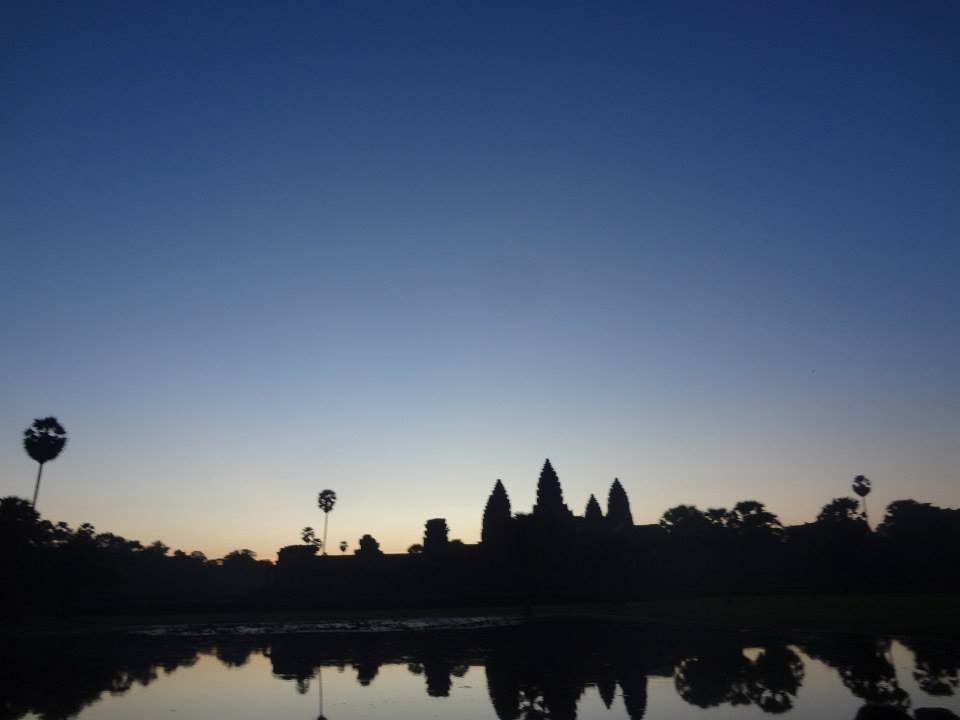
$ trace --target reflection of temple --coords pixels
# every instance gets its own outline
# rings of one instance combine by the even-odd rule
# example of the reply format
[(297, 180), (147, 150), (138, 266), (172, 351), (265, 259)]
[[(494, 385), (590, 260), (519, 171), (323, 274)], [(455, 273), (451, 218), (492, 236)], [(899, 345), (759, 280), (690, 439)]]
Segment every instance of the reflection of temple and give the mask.
[[(421, 678), (427, 696), (444, 698), (452, 693), (454, 677), (464, 676), (469, 666), (484, 667), (490, 701), (499, 720), (574, 719), (585, 688), (595, 687), (607, 709), (621, 701), (627, 716), (633, 720), (646, 715), (648, 677), (672, 677), (678, 695), (693, 706), (752, 705), (767, 713), (784, 713), (792, 708), (805, 674), (802, 659), (782, 638), (635, 626), (617, 623), (541, 621), (518, 626), (476, 630), (350, 634), (298, 634), (220, 639), (119, 637), (92, 648), (79, 637), (46, 649), (35, 640), (16, 646), (8, 641), (5, 656), (19, 661), (0, 672), (0, 720), (18, 718), (31, 712), (50, 720), (73, 717), (105, 691), (120, 695), (135, 684), (147, 685), (160, 675), (194, 664), (200, 654), (214, 654), (226, 667), (242, 667), (254, 652), (269, 657), (274, 674), (305, 693), (323, 665), (351, 668), (361, 688), (375, 683), (382, 664), (399, 664)], [(818, 637), (798, 642), (802, 651), (836, 669), (845, 686), (870, 709), (882, 705), (891, 709), (910, 705), (888, 658), (889, 643), (854, 637)], [(952, 695), (957, 687), (960, 647), (940, 640), (906, 641), (915, 656), (915, 678), (928, 696)], [(83, 657), (82, 663), (65, 659)]]
[(646, 686), (648, 674), (670, 676), (672, 669), (669, 663), (645, 650), (645, 644), (619, 628), (607, 626), (600, 628), (575, 623), (563, 626), (563, 633), (551, 624), (535, 625), (520, 629), (517, 644), (507, 643), (489, 650), (485, 664), (489, 692), (497, 717), (504, 720), (543, 718), (575, 719), (578, 702), (586, 687), (596, 686), (605, 704), (610, 708), (619, 685), (630, 719), (643, 717), (646, 707)]
[[(352, 660), (360, 685), (369, 684), (380, 664), (405, 662), (411, 673), (424, 676), (428, 696), (448, 696), (451, 688), (451, 675), (468, 665), (485, 667), (488, 691), (496, 716), (501, 720), (576, 720), (578, 703), (586, 688), (595, 687), (608, 710), (619, 696), (628, 717), (635, 720), (646, 715), (648, 677), (673, 677), (678, 695), (691, 705), (705, 709), (725, 705), (754, 705), (765, 713), (780, 714), (792, 709), (804, 677), (803, 660), (783, 639), (735, 634), (568, 621), (530, 623), (525, 626), (474, 633), (431, 633), (408, 636), (394, 648), (388, 646), (373, 653), (360, 647)], [(876, 715), (879, 705), (892, 709), (909, 705), (909, 699), (899, 685), (887, 656), (889, 642), (853, 637), (822, 636), (799, 643), (804, 652), (834, 668), (851, 693), (867, 702), (866, 710)], [(915, 651), (915, 678), (929, 695), (953, 695), (960, 665), (960, 647), (943, 641), (929, 640), (906, 643)], [(310, 648), (310, 640), (274, 642), (272, 657), (276, 674), (289, 678), (306, 677), (337, 654), (304, 655), (296, 651)], [(291, 675), (289, 669), (299, 662), (301, 675)]]

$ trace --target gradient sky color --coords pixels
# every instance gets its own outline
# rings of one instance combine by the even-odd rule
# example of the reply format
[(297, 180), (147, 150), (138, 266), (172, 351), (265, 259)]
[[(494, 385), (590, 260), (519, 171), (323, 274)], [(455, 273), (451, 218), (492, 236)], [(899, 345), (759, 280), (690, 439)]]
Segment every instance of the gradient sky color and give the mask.
[(426, 518), (447, 517), (453, 537), (477, 541), (482, 507), (496, 478), (503, 478), (516, 510), (530, 510), (541, 461), (552, 458), (574, 511), (620, 476), (639, 522), (654, 522), (671, 505), (728, 506), (741, 499), (761, 499), (786, 522), (809, 521), (860, 472), (874, 479), (873, 514), (898, 497), (958, 506), (960, 451), (960, 6), (956, 2), (801, 3), (492, 2), (7, 3), (0, 24), (0, 346), (0, 495), (31, 496), (35, 467), (21, 450), (21, 431), (36, 417), (55, 414), (71, 433), (64, 455), (47, 468), (38, 508), (50, 517), (215, 556), (245, 546), (270, 559), (306, 525), (321, 526), (316, 492), (333, 487), (341, 500), (331, 516), (330, 542), (370, 532), (391, 552), (420, 540)]

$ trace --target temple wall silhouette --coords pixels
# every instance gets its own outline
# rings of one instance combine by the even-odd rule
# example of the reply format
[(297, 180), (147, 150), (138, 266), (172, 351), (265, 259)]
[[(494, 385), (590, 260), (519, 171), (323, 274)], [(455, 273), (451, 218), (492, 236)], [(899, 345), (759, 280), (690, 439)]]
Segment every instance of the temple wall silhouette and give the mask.
[(506, 487), (498, 479), (482, 512), (482, 542), (471, 546), (451, 538), (444, 518), (429, 518), (424, 524), (423, 541), (406, 554), (384, 554), (372, 534), (362, 536), (354, 555), (319, 555), (315, 543), (280, 548), (276, 562), (257, 560), (250, 551), (238, 550), (218, 561), (169, 549), (160, 542), (147, 546), (83, 525), (76, 529), (43, 520), (24, 499), (0, 499), (0, 569), (11, 581), (0, 602), (7, 613), (174, 611), (249, 609), (414, 608), (507, 604), (527, 607), (544, 603), (601, 600), (629, 600), (716, 595), (828, 592), (950, 591), (960, 589), (960, 566), (948, 560), (960, 551), (960, 512), (905, 499), (891, 504), (875, 531), (866, 524), (854, 498), (838, 498), (828, 503), (815, 521), (787, 528), (758, 501), (741, 501), (728, 510), (678, 506), (667, 510), (657, 525), (634, 525), (628, 496), (618, 479), (610, 487), (605, 511), (592, 494), (582, 517), (574, 514), (565, 503), (558, 475), (548, 459), (539, 476), (536, 503), (529, 513), (512, 511)]

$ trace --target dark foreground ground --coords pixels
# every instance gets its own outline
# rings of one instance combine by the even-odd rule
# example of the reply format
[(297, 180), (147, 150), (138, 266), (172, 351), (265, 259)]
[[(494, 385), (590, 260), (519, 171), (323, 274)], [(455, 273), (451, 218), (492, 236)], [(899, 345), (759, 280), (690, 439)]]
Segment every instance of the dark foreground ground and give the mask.
[(482, 616), (621, 620), (738, 629), (869, 633), (960, 638), (960, 593), (920, 593), (914, 594), (871, 594), (713, 597), (620, 603), (590, 603), (578, 604), (442, 609), (424, 609), (304, 612), (279, 612), (129, 616), (80, 616), (34, 617), (0, 621), (0, 634), (52, 634), (123, 627), (176, 624), (222, 626), (277, 623), (336, 622), (361, 625), (375, 619), (390, 618)]

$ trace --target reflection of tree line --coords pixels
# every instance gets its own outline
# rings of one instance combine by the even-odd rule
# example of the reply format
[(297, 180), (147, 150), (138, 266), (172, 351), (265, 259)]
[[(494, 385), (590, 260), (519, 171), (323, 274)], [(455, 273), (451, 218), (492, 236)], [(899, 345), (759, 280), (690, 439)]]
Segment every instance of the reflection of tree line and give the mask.
[(790, 710), (803, 679), (804, 669), (802, 661), (794, 651), (781, 643), (765, 646), (755, 660), (751, 661), (737, 645), (722, 645), (706, 649), (700, 654), (683, 659), (676, 668), (675, 683), (678, 694), (689, 703), (704, 708), (725, 704), (736, 705), (755, 705), (769, 713), (781, 713)]
[(162, 673), (170, 673), (181, 667), (191, 667), (197, 660), (201, 647), (176, 641), (155, 641), (144, 644), (140, 638), (110, 638), (92, 641), (90, 637), (70, 636), (51, 641), (10, 638), (0, 640), (3, 661), (0, 665), (0, 720), (19, 718), (31, 712), (45, 719), (70, 718), (97, 701), (103, 693), (122, 695), (135, 685), (147, 686)]
[[(450, 696), (455, 678), (464, 676), (469, 666), (484, 666), (493, 709), (500, 720), (576, 719), (579, 698), (592, 686), (609, 709), (619, 693), (627, 715), (633, 719), (645, 716), (648, 677), (673, 677), (676, 690), (685, 701), (702, 709), (725, 705), (753, 705), (770, 714), (791, 710), (804, 678), (804, 665), (795, 647), (837, 671), (845, 687), (864, 703), (907, 708), (910, 699), (897, 682), (889, 642), (860, 637), (811, 637), (790, 644), (783, 638), (624, 626), (565, 622), (539, 623), (490, 630), (319, 636), (306, 634), (225, 638), (214, 642), (202, 639), (113, 636), (103, 640), (80, 636), (58, 640), (51, 648), (36, 640), (6, 640), (0, 682), (0, 720), (19, 718), (30, 711), (47, 720), (72, 717), (107, 693), (121, 695), (136, 684), (148, 685), (162, 674), (193, 665), (201, 654), (215, 655), (227, 667), (243, 667), (254, 652), (268, 656), (275, 675), (294, 682), (298, 691), (306, 693), (321, 666), (351, 667), (361, 687), (375, 682), (382, 664), (400, 664), (422, 679), (430, 697)], [(951, 695), (957, 690), (960, 647), (932, 639), (904, 641), (915, 655), (914, 676), (923, 692), (933, 696)]]

